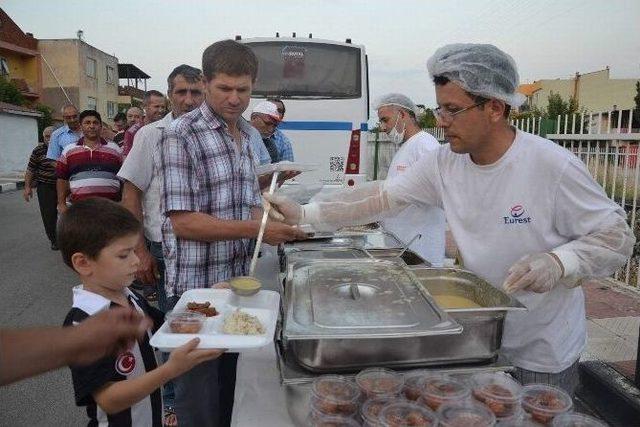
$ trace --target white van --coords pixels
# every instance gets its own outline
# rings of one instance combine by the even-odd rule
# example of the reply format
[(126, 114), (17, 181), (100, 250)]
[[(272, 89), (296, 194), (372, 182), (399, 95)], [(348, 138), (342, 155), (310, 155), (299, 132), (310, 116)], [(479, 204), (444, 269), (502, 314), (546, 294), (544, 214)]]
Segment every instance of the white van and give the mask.
[(281, 98), (286, 106), (285, 118), (278, 128), (291, 140), (296, 162), (320, 164), (318, 171), (304, 173), (295, 179), (293, 183), (332, 185), (353, 185), (366, 179), (365, 163), (369, 110), (368, 64), (364, 46), (352, 44), (349, 40), (342, 42), (309, 38), (295, 38), (276, 37), (272, 38), (248, 38), (239, 41), (251, 47), (258, 57), (259, 65), (257, 80), (253, 90), (251, 103), (245, 114), (247, 120), (255, 104), (267, 98)]

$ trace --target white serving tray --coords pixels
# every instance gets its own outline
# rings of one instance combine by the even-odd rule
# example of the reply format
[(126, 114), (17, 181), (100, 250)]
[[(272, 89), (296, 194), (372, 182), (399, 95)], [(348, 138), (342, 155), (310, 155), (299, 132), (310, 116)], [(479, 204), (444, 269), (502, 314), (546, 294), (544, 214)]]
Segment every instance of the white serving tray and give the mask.
[(272, 173), (276, 171), (281, 172), (293, 171), (302, 172), (313, 171), (318, 169), (319, 165), (317, 164), (295, 162), (285, 161), (274, 163), (261, 165), (256, 168), (257, 175), (261, 175), (268, 174)]
[[(226, 349), (236, 352), (261, 347), (271, 343), (274, 337), (277, 318), (279, 312), (280, 296), (276, 291), (262, 290), (250, 297), (242, 297), (235, 294), (229, 289), (195, 289), (184, 292), (173, 310), (179, 311), (186, 310), (187, 302), (204, 302), (209, 301), (219, 313), (217, 316), (207, 318), (199, 334), (188, 334), (172, 333), (167, 322), (151, 337), (150, 344), (162, 351), (170, 351), (196, 337), (201, 339), (198, 348), (207, 349)], [(222, 332), (225, 317), (232, 313), (238, 307), (244, 312), (257, 317), (267, 332), (261, 335), (230, 335)]]

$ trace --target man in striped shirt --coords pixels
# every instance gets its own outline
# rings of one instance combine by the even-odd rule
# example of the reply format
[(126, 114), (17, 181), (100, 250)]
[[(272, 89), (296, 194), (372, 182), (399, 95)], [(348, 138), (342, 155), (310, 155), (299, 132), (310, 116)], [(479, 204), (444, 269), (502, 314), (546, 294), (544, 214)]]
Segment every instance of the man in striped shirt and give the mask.
[(80, 115), (80, 122), (83, 135), (77, 143), (68, 145), (64, 148), (56, 166), (58, 202), (58, 210), (60, 214), (67, 210), (67, 198), (70, 194), (71, 203), (90, 197), (104, 197), (116, 201), (120, 200), (120, 193), (121, 183), (117, 177), (117, 173), (123, 162), (122, 151), (114, 142), (108, 142), (101, 138), (102, 119), (99, 113), (94, 110), (85, 110)]

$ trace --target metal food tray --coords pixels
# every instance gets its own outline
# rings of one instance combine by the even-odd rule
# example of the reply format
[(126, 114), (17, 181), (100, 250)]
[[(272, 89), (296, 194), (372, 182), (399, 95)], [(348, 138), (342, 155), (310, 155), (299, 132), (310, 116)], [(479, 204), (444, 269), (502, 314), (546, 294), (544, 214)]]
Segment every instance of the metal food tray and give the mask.
[[(314, 372), (332, 372), (382, 364), (390, 366), (419, 366), (428, 363), (429, 338), (436, 335), (447, 336), (462, 333), (462, 327), (440, 309), (402, 261), (360, 260), (298, 261), (289, 267), (285, 289), (284, 322), (283, 339), (286, 346), (291, 348), (299, 364)], [(353, 284), (357, 289), (360, 298), (354, 297)]]
[(525, 307), (516, 300), (469, 271), (452, 268), (413, 268), (412, 272), (431, 295), (447, 294), (465, 297), (482, 306), (477, 308), (443, 308), (450, 316), (463, 326), (462, 334), (445, 337), (434, 336), (429, 338), (429, 345), (426, 349), (425, 358), (429, 359), (429, 364), (454, 364), (481, 363), (497, 359), (502, 342), (504, 319), (509, 311), (526, 311)]
[(416, 279), (401, 261), (391, 261), (360, 259), (345, 260), (306, 260), (294, 263), (289, 268), (285, 285), (286, 311), (284, 334), (286, 340), (344, 339), (420, 337), (429, 335), (461, 333), (461, 327), (440, 310), (431, 298), (419, 285)]

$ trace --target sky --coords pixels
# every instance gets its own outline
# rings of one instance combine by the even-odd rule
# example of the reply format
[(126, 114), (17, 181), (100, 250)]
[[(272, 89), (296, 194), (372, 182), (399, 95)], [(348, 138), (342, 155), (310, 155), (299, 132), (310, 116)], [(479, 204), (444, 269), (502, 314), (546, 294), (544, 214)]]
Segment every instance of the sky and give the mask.
[(525, 83), (540, 79), (569, 78), (577, 72), (585, 73), (610, 67), (612, 78), (640, 78), (640, 0), (581, 1), (577, 0), (367, 0), (279, 0), (273, 1), (235, 0), (125, 0), (94, 1), (90, 0), (0, 0), (0, 6), (24, 31), (33, 33), (36, 38), (75, 38), (77, 30), (83, 30), (85, 42), (117, 57), (120, 63), (133, 63), (152, 77), (148, 82), (148, 88), (166, 92), (166, 77), (175, 66), (184, 63), (200, 67), (202, 50), (215, 41), (240, 35), (244, 38), (274, 36), (277, 31), (283, 36), (296, 32), (298, 36), (343, 41), (347, 38), (365, 46), (369, 59), (371, 99), (389, 92), (405, 93), (417, 103), (435, 107), (434, 89), (426, 71), (426, 60), (438, 48), (449, 43), (491, 43), (510, 54), (518, 64), (521, 82)]

